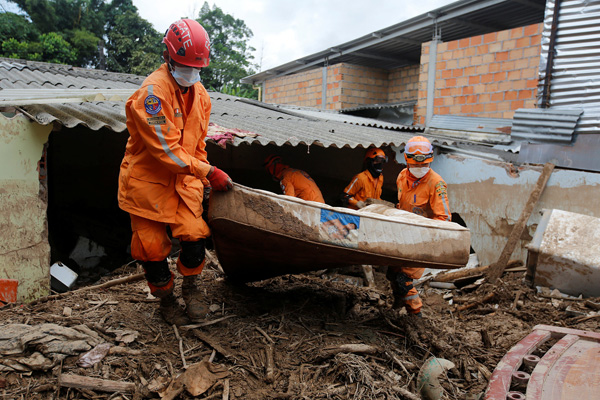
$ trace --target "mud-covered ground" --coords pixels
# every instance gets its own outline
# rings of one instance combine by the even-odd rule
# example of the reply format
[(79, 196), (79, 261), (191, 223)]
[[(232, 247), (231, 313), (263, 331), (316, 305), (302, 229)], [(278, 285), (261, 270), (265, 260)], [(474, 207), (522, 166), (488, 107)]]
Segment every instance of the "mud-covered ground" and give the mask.
[[(571, 316), (574, 310), (590, 311), (582, 301), (566, 301), (543, 297), (523, 284), (524, 272), (506, 272), (494, 286), (485, 283), (468, 290), (445, 290), (429, 288), (426, 282), (419, 288), (424, 302), (423, 320), (390, 310), (390, 290), (383, 274), (376, 271), (376, 288), (370, 289), (332, 280), (318, 274), (288, 275), (244, 285), (229, 283), (214, 263), (209, 263), (202, 274), (201, 286), (211, 311), (204, 326), (173, 328), (160, 319), (157, 300), (150, 298), (143, 279), (102, 289), (73, 291), (51, 300), (42, 300), (32, 305), (18, 305), (0, 308), (0, 336), (16, 323), (34, 326), (50, 323), (65, 327), (85, 326), (101, 341), (116, 346), (100, 361), (87, 369), (77, 364), (83, 350), (43, 370), (15, 372), (0, 371), (0, 397), (4, 399), (135, 399), (149, 398), (272, 399), (419, 399), (417, 383), (420, 368), (432, 356), (451, 361), (456, 367), (442, 374), (439, 381), (446, 399), (478, 399), (484, 392), (491, 374), (502, 356), (537, 324), (542, 324), (598, 331), (600, 319)], [(133, 383), (121, 393), (109, 390), (97, 381), (74, 387), (64, 384), (64, 377), (70, 375), (97, 378), (110, 382)], [(130, 263), (103, 277), (97, 284), (141, 273), (137, 265)], [(36, 349), (25, 349), (23, 354), (1, 355), (5, 359), (19, 360)], [(184, 376), (188, 378), (185, 389), (181, 384)], [(200, 393), (192, 397), (189, 387)]]

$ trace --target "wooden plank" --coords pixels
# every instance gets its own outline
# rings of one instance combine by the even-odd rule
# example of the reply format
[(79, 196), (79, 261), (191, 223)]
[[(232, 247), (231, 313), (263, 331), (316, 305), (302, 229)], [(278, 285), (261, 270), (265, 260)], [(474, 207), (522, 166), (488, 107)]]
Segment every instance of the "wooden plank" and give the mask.
[(59, 385), (61, 386), (82, 389), (103, 391), (104, 392), (109, 392), (132, 393), (135, 391), (135, 384), (128, 382), (114, 381), (78, 375), (66, 374), (60, 376)]
[(535, 187), (531, 193), (529, 198), (523, 209), (519, 219), (514, 225), (508, 240), (497, 262), (491, 265), (487, 275), (488, 282), (494, 284), (502, 274), (526, 226), (528, 220), (543, 191), (548, 180), (555, 166), (551, 163), (546, 163), (539, 178)]

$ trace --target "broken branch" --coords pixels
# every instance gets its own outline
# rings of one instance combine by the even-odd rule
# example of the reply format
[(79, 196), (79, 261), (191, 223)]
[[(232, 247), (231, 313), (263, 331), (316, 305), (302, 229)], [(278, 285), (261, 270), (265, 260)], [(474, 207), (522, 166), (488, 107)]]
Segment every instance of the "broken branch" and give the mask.
[(106, 380), (98, 378), (93, 378), (85, 376), (75, 375), (70, 374), (68, 375), (61, 375), (59, 382), (60, 386), (80, 389), (95, 390), (110, 392), (133, 393), (135, 390), (135, 383)]

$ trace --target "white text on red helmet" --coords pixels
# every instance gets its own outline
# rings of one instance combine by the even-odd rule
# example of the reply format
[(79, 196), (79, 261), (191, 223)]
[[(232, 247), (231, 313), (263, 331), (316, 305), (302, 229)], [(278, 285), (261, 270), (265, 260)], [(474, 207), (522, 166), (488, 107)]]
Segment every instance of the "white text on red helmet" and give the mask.
[(192, 42), (187, 24), (183, 21), (179, 21), (177, 24), (178, 28), (180, 28), (181, 32), (181, 36), (180, 40), (182, 41), (182, 45), (185, 49), (192, 46)]

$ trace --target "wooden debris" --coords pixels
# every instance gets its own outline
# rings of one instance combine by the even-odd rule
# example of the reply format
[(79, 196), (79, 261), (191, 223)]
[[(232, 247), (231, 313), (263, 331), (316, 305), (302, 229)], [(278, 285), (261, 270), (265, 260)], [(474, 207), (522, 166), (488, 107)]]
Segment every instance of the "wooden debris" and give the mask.
[(521, 294), (522, 294), (521, 290), (518, 290), (516, 293), (515, 298), (512, 305), (512, 309), (515, 310), (517, 309), (517, 307), (519, 300)]
[(256, 330), (260, 333), (267, 339), (269, 343), (274, 343), (274, 341), (264, 330), (257, 326), (256, 325)]
[(84, 287), (73, 291), (70, 291), (53, 295), (51, 295), (37, 299), (27, 304), (30, 307), (39, 303), (62, 298), (73, 294), (82, 292), (87, 291), (92, 291), (104, 289), (122, 284), (136, 282), (145, 279), (145, 272), (136, 274), (120, 278), (106, 282), (102, 284)]
[[(433, 281), (442, 282), (452, 282), (459, 279), (463, 278), (474, 277), (482, 275), (490, 269), (490, 265), (471, 268), (465, 268), (455, 271), (451, 271), (439, 273), (433, 277)], [(510, 260), (507, 264), (507, 268), (521, 267), (524, 263), (520, 260)]]
[(202, 323), (193, 324), (180, 326), (181, 329), (193, 329), (206, 326), (212, 325), (236, 316), (237, 315), (231, 314), (233, 315), (228, 315), (214, 320), (202, 322)]
[(197, 329), (193, 329), (192, 332), (196, 337), (204, 342), (222, 355), (227, 358), (232, 357), (232, 353), (219, 344), (211, 337), (205, 334)]
[(483, 299), (457, 307), (457, 311), (462, 311), (475, 307), (492, 299), (496, 296), (495, 292), (490, 292), (492, 293), (487, 294)]
[(63, 387), (91, 390), (95, 390), (107, 392), (133, 393), (136, 387), (134, 383), (109, 380), (78, 375), (68, 374), (62, 374), (59, 380), (59, 385)]
[(364, 344), (342, 344), (342, 345), (331, 347), (327, 347), (321, 350), (321, 357), (325, 358), (333, 356), (339, 353), (369, 354), (375, 354), (380, 350), (376, 347)]
[(269, 344), (265, 347), (266, 358), (265, 375), (265, 382), (269, 383), (273, 383), (274, 381), (274, 374), (275, 366), (274, 368), (273, 346)]
[(179, 350), (181, 359), (182, 359), (183, 368), (186, 369), (188, 368), (185, 358), (183, 348), (183, 340), (180, 334), (177, 327), (174, 323), (172, 326), (176, 337), (178, 341)]
[(528, 220), (543, 191), (548, 180), (555, 166), (551, 163), (546, 163), (531, 194), (524, 207), (518, 221), (514, 225), (507, 242), (497, 262), (491, 265), (487, 275), (489, 283), (494, 284), (504, 271), (507, 265), (509, 258), (512, 254), (526, 226)]

